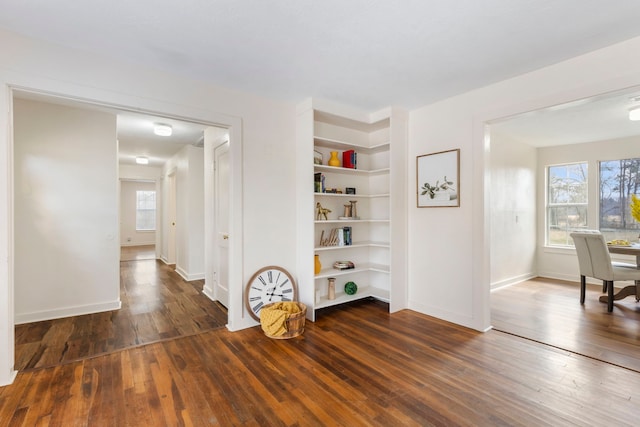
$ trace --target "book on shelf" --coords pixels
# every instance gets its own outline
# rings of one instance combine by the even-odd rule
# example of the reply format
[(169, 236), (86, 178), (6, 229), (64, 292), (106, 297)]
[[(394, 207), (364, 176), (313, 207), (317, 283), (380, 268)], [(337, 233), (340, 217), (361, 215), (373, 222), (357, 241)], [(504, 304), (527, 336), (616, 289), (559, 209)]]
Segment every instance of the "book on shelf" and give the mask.
[(333, 265), (334, 269), (342, 270), (349, 269), (354, 269), (355, 267), (354, 263), (350, 261), (335, 261)]
[(343, 227), (344, 241), (344, 245), (348, 246), (351, 245), (352, 245), (352, 227), (350, 226), (345, 226), (347, 227)]
[(325, 191), (325, 175), (319, 172), (318, 173), (314, 173), (314, 191), (317, 193), (324, 193)]
[(349, 168), (356, 169), (356, 154), (354, 150), (347, 150), (342, 153), (343, 159), (343, 163), (342, 163), (344, 168)]

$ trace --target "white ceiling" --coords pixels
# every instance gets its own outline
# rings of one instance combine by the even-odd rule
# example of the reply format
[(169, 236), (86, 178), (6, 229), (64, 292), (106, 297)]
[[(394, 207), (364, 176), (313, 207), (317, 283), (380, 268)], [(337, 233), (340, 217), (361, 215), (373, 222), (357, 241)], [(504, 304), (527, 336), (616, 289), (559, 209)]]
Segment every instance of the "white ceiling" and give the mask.
[[(348, 0), (135, 0), (86, 1), (68, 0), (0, 0), (0, 28), (74, 48), (101, 52), (107, 56), (160, 69), (211, 83), (276, 99), (295, 102), (311, 96), (343, 103), (371, 111), (391, 105), (414, 108), (533, 70), (640, 35), (640, 0)], [(129, 134), (123, 130), (119, 134), (122, 150), (127, 150)], [(140, 136), (126, 155), (145, 149)], [(123, 127), (138, 128), (127, 117), (119, 119)], [(529, 118), (528, 125), (535, 130), (538, 118)]]
[(619, 92), (576, 101), (527, 113), (490, 124), (491, 131), (529, 145), (536, 147), (543, 147), (600, 141), (631, 137), (640, 135), (640, 121), (629, 121), (628, 112), (631, 107), (640, 106), (640, 88), (634, 88)]

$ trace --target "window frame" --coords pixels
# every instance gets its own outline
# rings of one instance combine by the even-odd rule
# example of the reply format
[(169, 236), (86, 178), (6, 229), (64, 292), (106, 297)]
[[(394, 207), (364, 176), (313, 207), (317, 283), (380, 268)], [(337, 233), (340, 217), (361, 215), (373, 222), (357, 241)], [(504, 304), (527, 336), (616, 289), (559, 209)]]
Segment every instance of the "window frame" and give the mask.
[[(136, 232), (155, 232), (157, 229), (157, 190), (135, 190), (136, 197), (135, 204), (135, 226)], [(153, 193), (153, 209), (140, 209), (140, 202), (149, 202), (149, 200), (140, 200), (140, 193)], [(150, 212), (151, 210), (153, 213), (152, 217), (153, 219), (153, 228), (140, 228), (140, 223), (149, 219), (145, 218), (141, 220), (140, 216), (140, 212)]]
[[(589, 182), (589, 161), (574, 161), (545, 165), (545, 207), (544, 211), (545, 215), (545, 247), (559, 248), (574, 247), (568, 236), (568, 233), (575, 230), (588, 228), (589, 220), (589, 195), (590, 191)], [(550, 200), (551, 186), (551, 169), (557, 167), (568, 167), (572, 165), (584, 165), (585, 173), (585, 193), (586, 201), (577, 203), (575, 202), (552, 203)], [(574, 207), (577, 209), (584, 209), (585, 220), (584, 221), (584, 227), (576, 227), (572, 228), (567, 226), (564, 230), (567, 234), (566, 243), (563, 244), (551, 242), (550, 236), (551, 228), (551, 210), (557, 208), (563, 207), (567, 208)]]

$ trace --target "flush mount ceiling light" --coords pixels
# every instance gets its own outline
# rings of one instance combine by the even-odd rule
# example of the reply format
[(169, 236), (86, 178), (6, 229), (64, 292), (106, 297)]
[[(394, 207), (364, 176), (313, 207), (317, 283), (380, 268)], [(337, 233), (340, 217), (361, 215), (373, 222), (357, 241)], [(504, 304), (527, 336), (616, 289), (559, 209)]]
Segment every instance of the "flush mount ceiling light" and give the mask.
[(639, 121), (640, 119), (640, 106), (637, 106), (630, 109), (629, 110), (629, 120), (634, 121)]
[(171, 136), (172, 134), (172, 126), (167, 124), (157, 123), (155, 124), (154, 125), (154, 132), (156, 135), (163, 136)]
[(143, 164), (145, 165), (149, 163), (149, 159), (146, 157), (142, 156), (138, 156), (137, 158), (136, 156), (136, 163), (139, 164)]

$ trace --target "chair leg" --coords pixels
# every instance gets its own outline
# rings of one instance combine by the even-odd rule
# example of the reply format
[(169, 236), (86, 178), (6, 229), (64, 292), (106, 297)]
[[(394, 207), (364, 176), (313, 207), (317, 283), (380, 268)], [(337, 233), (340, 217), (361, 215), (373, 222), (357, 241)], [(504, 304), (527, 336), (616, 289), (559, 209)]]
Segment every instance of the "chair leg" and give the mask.
[(583, 275), (581, 275), (580, 278), (580, 304), (584, 304), (585, 300), (586, 281), (586, 277)]
[(613, 281), (608, 281), (608, 304), (607, 308), (608, 312), (612, 312), (613, 310), (614, 292), (614, 288)]
[(606, 293), (607, 291), (607, 281), (603, 280), (603, 284), (602, 293)]
[(640, 302), (640, 280), (635, 280), (636, 292), (636, 302)]

